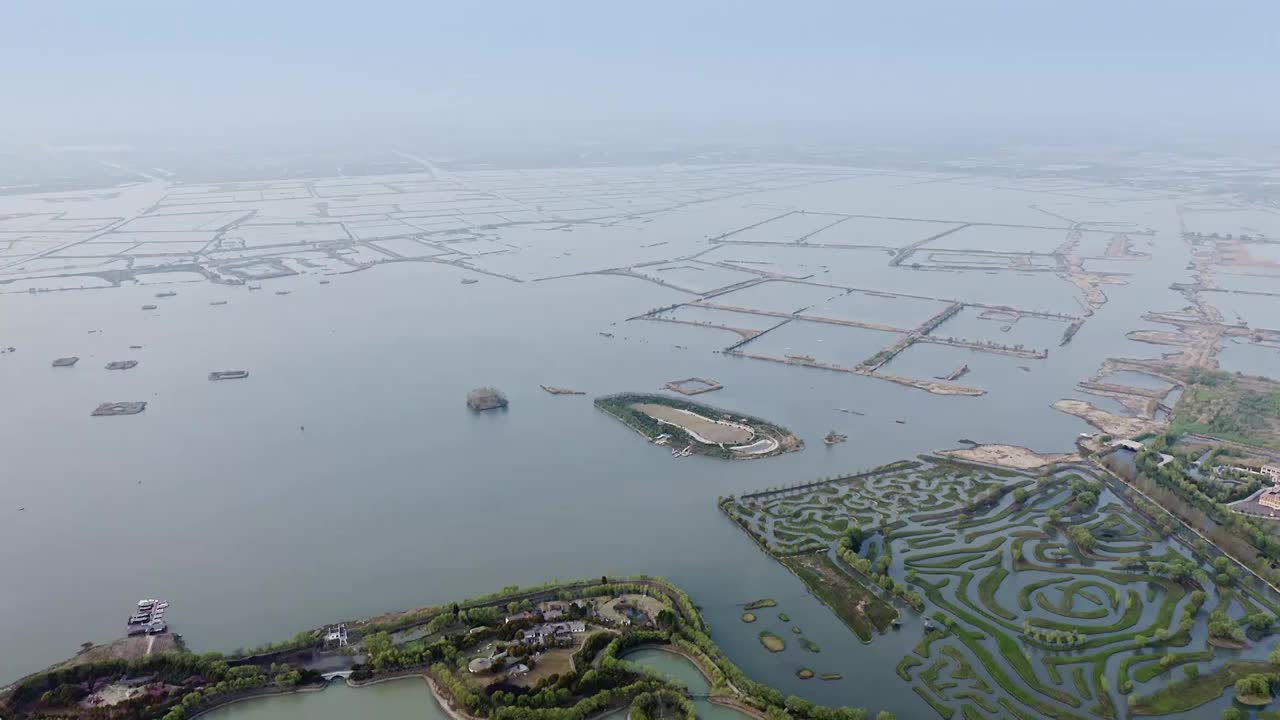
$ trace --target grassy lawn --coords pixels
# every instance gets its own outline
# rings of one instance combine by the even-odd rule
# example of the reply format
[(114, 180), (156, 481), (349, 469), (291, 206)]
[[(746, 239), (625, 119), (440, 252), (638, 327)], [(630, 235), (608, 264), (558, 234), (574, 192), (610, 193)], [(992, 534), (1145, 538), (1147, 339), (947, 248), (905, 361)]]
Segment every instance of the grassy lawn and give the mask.
[(1280, 448), (1280, 383), (1266, 378), (1239, 376), (1223, 372), (1192, 370), (1186, 374), (1187, 386), (1175, 409), (1171, 428), (1176, 432), (1201, 434), (1241, 443)]
[(513, 684), (525, 687), (534, 687), (538, 682), (554, 675), (563, 675), (573, 670), (573, 654), (577, 648), (558, 648), (545, 651), (537, 660), (536, 664), (528, 674), (510, 680)]

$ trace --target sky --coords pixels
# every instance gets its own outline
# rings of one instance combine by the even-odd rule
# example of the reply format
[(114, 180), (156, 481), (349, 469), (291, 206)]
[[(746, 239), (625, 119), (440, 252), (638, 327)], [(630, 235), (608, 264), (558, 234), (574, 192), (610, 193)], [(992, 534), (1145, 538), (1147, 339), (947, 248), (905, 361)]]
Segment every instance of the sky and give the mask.
[(10, 135), (49, 138), (80, 133), (179, 131), (210, 133), (309, 128), (358, 134), (405, 127), (497, 138), (573, 136), (599, 139), (645, 137), (838, 137), (842, 132), (1110, 128), (1139, 132), (1227, 133), (1279, 127), (1275, 75), (1280, 61), (1280, 2), (979, 0), (792, 2), (719, 1), (561, 2), (259, 0), (206, 2), (110, 0), (8, 0), (0, 6), (0, 67), (4, 67), (0, 130)]

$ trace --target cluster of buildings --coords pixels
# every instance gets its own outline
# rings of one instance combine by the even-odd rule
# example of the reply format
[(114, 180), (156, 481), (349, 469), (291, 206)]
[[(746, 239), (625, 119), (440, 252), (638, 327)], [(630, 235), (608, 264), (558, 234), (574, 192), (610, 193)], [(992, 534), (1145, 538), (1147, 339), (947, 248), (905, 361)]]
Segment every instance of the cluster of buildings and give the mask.
[[(1241, 473), (1254, 476), (1272, 484), (1246, 500), (1232, 505), (1238, 505), (1237, 510), (1247, 512), (1246, 507), (1254, 502), (1273, 511), (1280, 510), (1280, 464), (1226, 464), (1216, 465), (1211, 468), (1201, 467), (1199, 460), (1191, 464), (1202, 471), (1210, 471), (1213, 476), (1221, 478), (1229, 473)], [(1109, 443), (1110, 447), (1136, 452), (1142, 450), (1144, 446), (1142, 442), (1125, 439), (1118, 439)], [(1159, 465), (1163, 466), (1174, 459), (1171, 455), (1161, 453)], [(1082, 433), (1083, 438), (1091, 437)]]
[[(649, 613), (623, 596), (600, 608), (590, 601), (543, 602), (538, 608), (506, 615), (503, 624), (520, 623), (533, 623), (527, 628), (518, 630), (512, 639), (515, 644), (545, 648), (572, 648), (577, 644), (578, 638), (588, 631), (587, 621), (574, 618), (583, 618), (608, 625), (650, 625), (653, 621)], [(504, 650), (497, 650), (486, 656), (472, 658), (466, 667), (472, 675), (505, 672), (507, 677), (519, 677), (530, 673), (530, 667)], [(485, 632), (486, 627), (471, 629), (470, 633)], [(539, 657), (542, 652), (536, 652), (533, 657)]]
[[(522, 644), (549, 647), (570, 647), (575, 644), (577, 636), (587, 632), (586, 623), (581, 621), (567, 621), (565, 622), (545, 622), (528, 629), (520, 631), (516, 639)], [(529, 673), (530, 669), (526, 664), (518, 662), (507, 666), (509, 655), (505, 650), (485, 657), (474, 658), (468, 664), (468, 671), (474, 674), (480, 674), (505, 670), (509, 676), (518, 677)], [(532, 613), (520, 613), (507, 618), (505, 622), (513, 622), (530, 617), (538, 617)]]
[(505, 624), (521, 621), (538, 620), (549, 622), (557, 621), (569, 614), (571, 609), (579, 611), (580, 615), (589, 614), (596, 614), (590, 603), (574, 601), (569, 603), (559, 602), (552, 602), (546, 603), (537, 611), (531, 610), (521, 612), (506, 616), (504, 620)]
[(1262, 490), (1252, 499), (1259, 504), (1272, 510), (1280, 510), (1280, 465), (1264, 465), (1257, 469), (1234, 467), (1232, 469), (1262, 476), (1265, 479), (1270, 481), (1273, 485)]
[(1252, 498), (1256, 503), (1273, 510), (1280, 510), (1280, 465), (1263, 465), (1257, 468), (1230, 465), (1232, 466), (1218, 466), (1213, 468), (1214, 473), (1220, 473), (1230, 470), (1258, 476), (1274, 485), (1265, 488)]
[(566, 622), (558, 622), (544, 623), (520, 632), (520, 642), (532, 645), (559, 646), (566, 646), (574, 644), (574, 636), (586, 632), (586, 623), (579, 621), (568, 621)]

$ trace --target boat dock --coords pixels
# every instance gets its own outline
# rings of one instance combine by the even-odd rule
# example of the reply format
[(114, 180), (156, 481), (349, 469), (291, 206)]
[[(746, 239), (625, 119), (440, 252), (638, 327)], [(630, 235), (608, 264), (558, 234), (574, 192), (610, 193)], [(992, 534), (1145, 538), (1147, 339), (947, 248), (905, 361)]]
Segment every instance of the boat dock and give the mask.
[(543, 384), (539, 387), (549, 393), (555, 395), (585, 395), (586, 392)]
[(128, 636), (145, 635), (152, 635), (168, 632), (168, 627), (164, 618), (169, 602), (155, 599), (145, 599), (139, 601), (134, 611), (127, 620)]

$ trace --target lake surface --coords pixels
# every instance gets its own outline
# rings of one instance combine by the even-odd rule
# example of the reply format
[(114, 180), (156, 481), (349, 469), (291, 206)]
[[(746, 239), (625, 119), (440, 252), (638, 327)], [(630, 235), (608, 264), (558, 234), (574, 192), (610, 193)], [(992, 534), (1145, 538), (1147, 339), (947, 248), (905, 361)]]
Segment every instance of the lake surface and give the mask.
[[(691, 296), (641, 279), (597, 275), (518, 283), (439, 264), (401, 263), (319, 280), (308, 275), (264, 281), (260, 292), (200, 282), (0, 296), (0, 344), (17, 348), (0, 358), (0, 435), (6, 439), (0, 557), (7, 579), (0, 587), (0, 678), (13, 678), (72, 655), (81, 642), (113, 640), (138, 597), (169, 599), (169, 621), (195, 650), (233, 651), (326, 623), (487, 593), (506, 585), (643, 572), (668, 577), (691, 593), (729, 656), (751, 676), (821, 703), (862, 705), (912, 718), (928, 710), (892, 670), (910, 642), (903, 632), (864, 646), (787, 571), (756, 548), (716, 508), (716, 497), (844, 473), (955, 445), (960, 437), (1064, 452), (1088, 425), (1049, 407), (1112, 355), (1150, 357), (1153, 347), (1124, 339), (1147, 309), (1175, 309), (1186, 303), (1167, 284), (1188, 278), (1174, 202), (1117, 203), (1102, 209), (1061, 196), (1059, 213), (1077, 206), (1087, 219), (1128, 220), (1158, 229), (1151, 262), (1135, 263), (1129, 286), (1107, 286), (1110, 302), (1089, 319), (1070, 344), (1035, 362), (986, 354), (963, 381), (990, 391), (983, 397), (939, 397), (884, 381), (715, 354), (738, 337), (724, 331), (626, 319)], [(1025, 206), (1037, 193), (924, 185), (892, 189), (886, 179), (861, 178), (802, 189), (780, 189), (674, 212), (645, 227), (644, 243), (679, 237), (698, 250), (712, 231), (769, 217), (756, 203), (934, 218), (1043, 223), (1046, 218)], [(804, 452), (737, 464), (701, 457), (676, 459), (592, 407), (591, 397), (625, 390), (648, 391), (692, 374), (712, 378), (726, 388), (698, 399), (785, 425), (808, 443)], [(781, 252), (871, 288), (1079, 313), (1078, 291), (1055, 276), (887, 270), (888, 254), (816, 249), (800, 251), (743, 245), (708, 254), (783, 263)], [(616, 234), (635, 247), (640, 229), (593, 227), (566, 232), (512, 231), (507, 239), (524, 250), (481, 260), (491, 270), (553, 275), (563, 255), (609, 268)], [(797, 680), (793, 659), (770, 655), (738, 620), (743, 602), (772, 596), (822, 644), (821, 672), (843, 672), (842, 681)], [(336, 689), (260, 706), (337, 702), (336, 718), (366, 692), (393, 698), (428, 691), (409, 682), (377, 690)], [(504, 389), (509, 409), (476, 415), (464, 407), (465, 392), (482, 384)], [(926, 345), (930, 369), (949, 370), (972, 359), (968, 351)], [(99, 402), (148, 401), (140, 416), (90, 418)], [(246, 380), (208, 382), (210, 370), (249, 369)], [(541, 383), (585, 391), (587, 396), (551, 396), (538, 388)], [(849, 442), (828, 448), (819, 441), (831, 428), (849, 434)], [(108, 360), (138, 359), (131, 371), (106, 371)], [(54, 357), (80, 356), (75, 368), (50, 368)], [(857, 364), (862, 345), (841, 351)]]
[(341, 681), (333, 682), (321, 692), (306, 692), (249, 700), (223, 707), (205, 716), (209, 720), (446, 720), (450, 717), (441, 709), (424, 680), (413, 678), (382, 683), (362, 688), (351, 688)]

